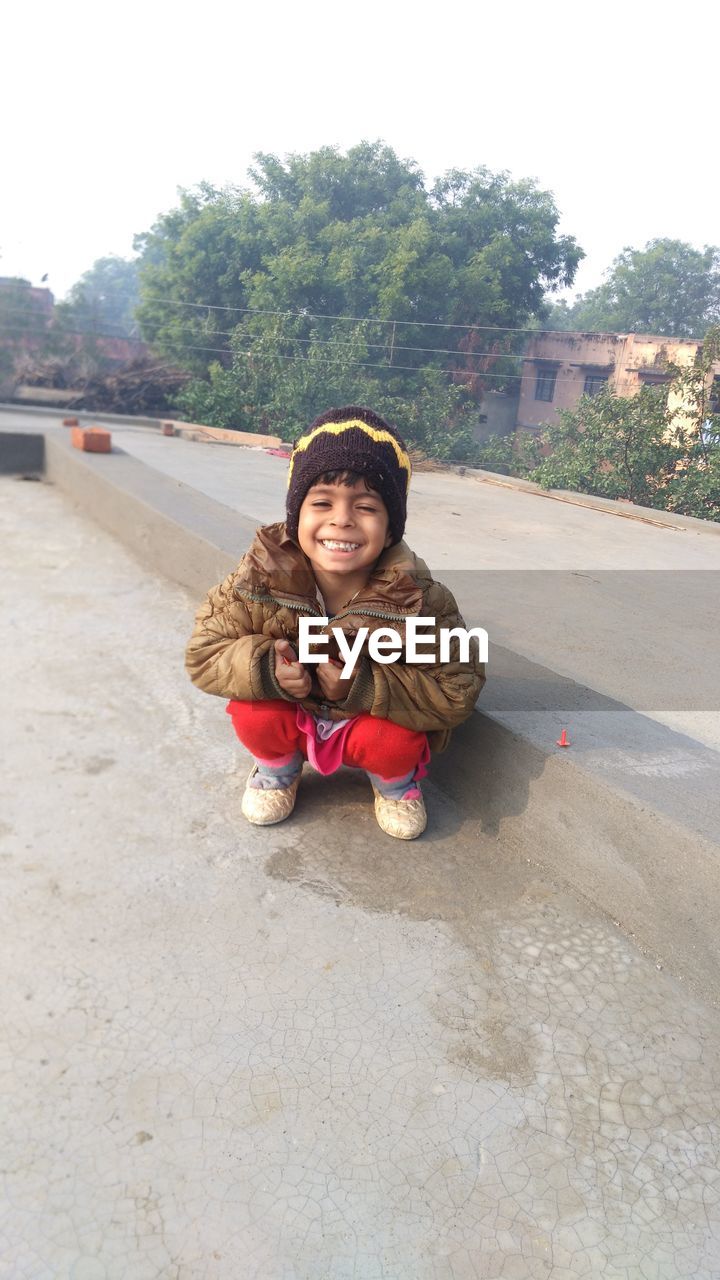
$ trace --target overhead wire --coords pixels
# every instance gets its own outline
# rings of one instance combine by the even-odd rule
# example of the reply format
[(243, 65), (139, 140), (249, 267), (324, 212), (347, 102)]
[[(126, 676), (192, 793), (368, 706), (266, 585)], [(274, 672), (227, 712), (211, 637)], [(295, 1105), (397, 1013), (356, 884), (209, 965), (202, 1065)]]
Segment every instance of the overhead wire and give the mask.
[[(521, 381), (533, 375), (524, 374), (500, 373), (456, 367), (444, 368), (429, 364), (421, 366), (409, 366), (390, 363), (359, 361), (328, 360), (321, 361), (326, 365), (332, 366), (377, 369), (392, 372), (408, 372), (416, 374), (435, 372), (506, 381)], [(279, 359), (296, 363), (309, 363), (309, 356), (290, 356), (277, 352), (260, 352), (244, 348), (213, 347), (176, 343), (169, 339), (163, 339), (163, 346), (180, 351), (192, 351), (230, 356), (244, 356), (250, 359), (275, 360)], [(117, 339), (121, 335), (105, 334), (88, 332), (71, 336)], [(46, 337), (50, 336), (46, 328), (34, 332), (24, 328), (20, 333)], [(556, 378), (554, 385), (577, 382), (572, 378)], [(278, 337), (275, 342), (294, 342), (299, 340), (291, 337)], [(480, 353), (456, 353), (464, 358)], [(0, 324), (0, 329), (11, 327)], [(511, 357), (511, 353), (499, 353), (507, 355)], [(329, 341), (326, 345), (335, 345)]]
[[(424, 354), (438, 354), (471, 356), (475, 358), (507, 356), (511, 358), (517, 357), (518, 353), (503, 351), (477, 351), (467, 352), (456, 349), (422, 347), (395, 343), (392, 347), (393, 351), (418, 352)], [(289, 334), (285, 335), (272, 335), (278, 341), (292, 341), (305, 344), (331, 345), (340, 347), (353, 346), (353, 342), (340, 340), (333, 338), (324, 338), (315, 337), (305, 338)], [(237, 332), (237, 328), (225, 331), (217, 329), (207, 330), (208, 336), (212, 338), (226, 336), (231, 337)], [(381, 343), (364, 342), (365, 346), (372, 349), (387, 350), (390, 344), (390, 338), (386, 341)], [(27, 315), (27, 310), (20, 308), (4, 308), (2, 314), (20, 314)], [(368, 320), (360, 322), (368, 325), (382, 322)], [(104, 336), (128, 337), (124, 334), (109, 334)]]
[[(488, 332), (562, 334), (564, 330), (539, 329), (532, 327), (468, 324), (426, 321), (417, 319), (381, 318), (374, 318), (304, 311), (280, 310), (246, 307), (236, 307), (225, 305), (166, 298), (152, 294), (144, 294), (138, 301), (139, 306), (149, 300), (171, 306), (182, 306), (200, 310), (229, 312), (241, 314), (288, 317), (306, 319), (325, 319), (343, 322), (382, 324), (386, 325), (422, 327)], [(119, 291), (112, 297), (133, 298), (137, 295)], [(29, 285), (16, 287), (35, 288)]]
[(402, 319), (395, 318), (371, 319), (367, 317), (345, 316), (329, 313), (317, 313), (306, 311), (274, 310), (254, 308), (240, 308), (217, 304), (197, 303), (183, 300), (162, 298), (155, 295), (145, 294), (141, 301), (155, 301), (167, 305), (186, 306), (206, 310), (310, 319), (326, 319), (346, 322), (412, 326), (417, 327), (434, 327), (446, 329), (460, 329), (468, 331), (534, 333), (542, 332), (553, 333), (565, 332), (561, 330), (537, 330), (536, 328), (511, 326), (464, 324), (445, 322), (422, 321), (417, 319)]

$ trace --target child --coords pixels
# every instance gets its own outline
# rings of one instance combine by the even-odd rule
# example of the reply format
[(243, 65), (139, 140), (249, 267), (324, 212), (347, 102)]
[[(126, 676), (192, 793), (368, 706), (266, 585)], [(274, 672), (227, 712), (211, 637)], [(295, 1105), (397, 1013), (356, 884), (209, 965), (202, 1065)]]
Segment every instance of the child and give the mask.
[[(486, 675), (474, 651), (462, 662), (454, 640), (451, 662), (430, 656), (420, 665), (375, 662), (367, 653), (372, 632), (393, 626), (402, 640), (408, 617), (434, 618), (436, 628), (464, 626), (454, 599), (403, 542), (411, 464), (404, 442), (379, 415), (352, 405), (325, 411), (295, 443), (289, 465), (286, 522), (262, 527), (237, 569), (211, 591), (199, 611), (187, 652), (187, 668), (193, 682), (204, 691), (226, 698), (236, 733), (255, 759), (241, 807), (250, 823), (266, 825), (282, 821), (292, 812), (305, 758), (322, 774), (332, 773), (342, 764), (366, 770), (373, 786), (377, 822), (385, 833), (401, 839), (415, 839), (425, 829), (426, 815), (419, 784), (432, 749), (445, 749), (451, 728), (470, 716)], [(326, 652), (332, 658), (308, 669), (297, 660), (299, 618), (328, 618)], [(343, 679), (342, 663), (331, 660), (340, 651), (331, 630), (339, 627), (350, 644), (363, 626), (369, 630), (352, 675)]]

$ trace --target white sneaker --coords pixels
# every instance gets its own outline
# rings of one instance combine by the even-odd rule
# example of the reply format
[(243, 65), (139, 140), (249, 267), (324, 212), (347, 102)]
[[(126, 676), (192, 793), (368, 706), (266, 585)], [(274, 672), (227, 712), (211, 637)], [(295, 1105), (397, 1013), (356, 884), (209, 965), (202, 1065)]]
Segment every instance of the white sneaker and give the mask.
[(250, 787), (250, 782), (259, 770), (255, 764), (248, 778), (242, 801), (241, 810), (246, 819), (254, 825), (272, 825), (283, 821), (290, 816), (294, 808), (302, 770), (298, 774), (294, 781), (286, 788), (263, 789)]
[(397, 800), (383, 796), (373, 785), (375, 800), (375, 814), (378, 824), (385, 833), (395, 838), (409, 840), (419, 837), (427, 826), (427, 816), (423, 798), (404, 800)]

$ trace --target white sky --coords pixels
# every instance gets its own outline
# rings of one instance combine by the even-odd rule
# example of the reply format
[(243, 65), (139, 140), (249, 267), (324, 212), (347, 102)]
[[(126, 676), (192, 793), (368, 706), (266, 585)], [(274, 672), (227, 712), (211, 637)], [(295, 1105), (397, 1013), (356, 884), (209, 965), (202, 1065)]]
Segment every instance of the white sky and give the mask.
[(15, 14), (5, 12), (0, 94), (4, 199), (0, 208), (0, 274), (25, 275), (37, 284), (43, 274), (58, 297), (102, 254), (130, 255), (133, 236), (176, 202), (176, 188), (201, 181), (243, 183), (254, 150), (288, 153), (382, 138), (402, 156), (417, 160), (429, 180), (451, 167), (507, 169), (516, 177), (533, 176), (556, 195), (564, 231), (575, 235), (587, 253), (574, 289), (593, 287), (620, 248), (667, 235), (697, 244), (718, 243), (717, 82), (713, 69), (718, 40), (718, 5), (649, 3), (570, 4), (563, 0), (455, 3), (289, 3), (285, 0), (260, 8), (218, 1), (130, 0), (115, 6), (77, 0), (23, 6), (12, 0)]

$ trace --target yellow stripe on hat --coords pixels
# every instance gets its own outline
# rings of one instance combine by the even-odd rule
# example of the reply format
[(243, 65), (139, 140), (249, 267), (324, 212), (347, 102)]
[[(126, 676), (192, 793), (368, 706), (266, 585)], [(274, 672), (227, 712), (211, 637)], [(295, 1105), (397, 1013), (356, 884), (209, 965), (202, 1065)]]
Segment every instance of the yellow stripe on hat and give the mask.
[(374, 428), (361, 420), (356, 419), (335, 423), (323, 423), (298, 440), (291, 457), (288, 472), (288, 488), (291, 481), (295, 455), (305, 451), (319, 434), (325, 433), (335, 435), (339, 435), (356, 427), (377, 443), (386, 443), (391, 445), (396, 455), (399, 466), (406, 471), (406, 494), (409, 488), (411, 472), (411, 464), (409, 456), (399, 443), (395, 436), (383, 429)]

